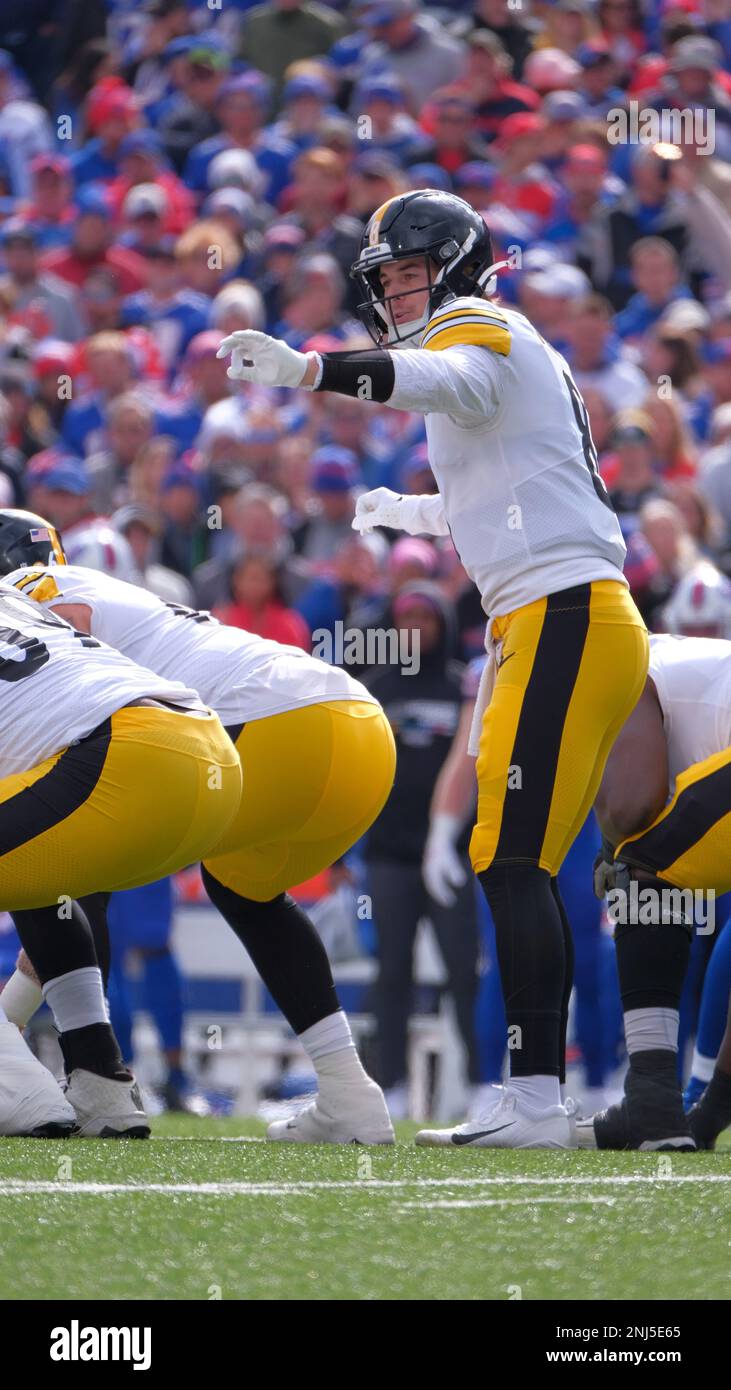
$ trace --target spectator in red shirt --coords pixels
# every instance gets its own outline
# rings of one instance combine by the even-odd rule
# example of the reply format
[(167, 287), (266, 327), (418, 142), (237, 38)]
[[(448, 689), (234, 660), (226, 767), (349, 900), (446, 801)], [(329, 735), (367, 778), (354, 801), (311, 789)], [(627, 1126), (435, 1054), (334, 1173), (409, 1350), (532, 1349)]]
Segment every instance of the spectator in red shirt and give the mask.
[(435, 148), (430, 157), (452, 175), (463, 163), (486, 159), (488, 148), (486, 140), (475, 133), (477, 113), (475, 105), (461, 92), (447, 89), (435, 99), (430, 120)]
[(114, 244), (109, 208), (103, 193), (97, 187), (81, 189), (76, 198), (77, 214), (73, 229), (71, 245), (68, 250), (60, 248), (45, 255), (42, 260), (43, 267), (71, 285), (81, 288), (90, 272), (103, 267), (116, 271), (123, 295), (133, 294), (145, 286), (148, 276), (148, 267), (143, 257), (134, 251)]
[(264, 638), (299, 647), (309, 652), (311, 644), (306, 622), (296, 611), (285, 606), (280, 584), (278, 565), (269, 555), (254, 552), (241, 556), (233, 566), (230, 581), (232, 602), (223, 606), (216, 614), (222, 622), (244, 629)]
[(512, 62), (498, 37), (491, 30), (481, 29), (473, 32), (468, 39), (468, 57), (464, 73), (453, 85), (470, 99), (476, 107), (475, 131), (490, 141), (496, 137), (506, 117), (518, 112), (535, 111), (539, 105), (538, 95), (528, 87), (512, 81), (510, 77)]

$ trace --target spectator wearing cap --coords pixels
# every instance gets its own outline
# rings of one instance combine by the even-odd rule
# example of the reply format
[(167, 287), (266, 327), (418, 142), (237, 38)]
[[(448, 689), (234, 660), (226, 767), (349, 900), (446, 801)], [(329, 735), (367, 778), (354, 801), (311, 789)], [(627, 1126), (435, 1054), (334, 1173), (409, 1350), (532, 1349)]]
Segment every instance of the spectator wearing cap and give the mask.
[(592, 388), (602, 393), (613, 413), (624, 407), (639, 407), (646, 397), (648, 385), (646, 376), (628, 356), (613, 331), (612, 310), (608, 300), (593, 293), (571, 302), (566, 321), (566, 332), (570, 347), (568, 358), (579, 389)]
[(167, 235), (179, 235), (189, 225), (194, 213), (194, 200), (190, 191), (170, 168), (157, 135), (152, 130), (138, 130), (130, 133), (121, 143), (119, 153), (120, 173), (106, 191), (113, 217), (130, 216), (125, 204), (129, 194), (139, 187), (158, 189), (164, 196), (164, 205), (161, 198), (163, 231)]
[(163, 477), (160, 490), (159, 504), (163, 526), (160, 553), (162, 562), (176, 572), (188, 577), (206, 555), (211, 533), (204, 524), (205, 508), (206, 480), (192, 451), (187, 451), (170, 466)]
[(608, 174), (606, 154), (594, 144), (578, 144), (570, 147), (558, 171), (561, 188), (553, 213), (542, 230), (542, 240), (554, 248), (564, 260), (574, 259), (585, 269), (589, 269), (595, 240), (594, 233), (602, 218), (604, 207), (615, 204), (621, 184)]
[(704, 388), (694, 399), (689, 410), (689, 417), (694, 434), (699, 440), (704, 441), (709, 437), (713, 415), (716, 410), (731, 401), (731, 338), (710, 341), (703, 346), (701, 353)]
[(69, 400), (69, 391), (61, 389), (61, 380), (72, 381), (77, 351), (68, 342), (47, 337), (35, 346), (32, 356), (32, 371), (38, 403), (47, 415), (51, 430), (58, 435)]
[[(301, 228), (305, 233), (305, 250), (330, 252), (336, 259), (345, 277), (349, 277), (350, 268), (359, 251), (363, 225), (355, 218), (343, 211), (347, 188), (345, 162), (332, 150), (317, 148), (303, 152), (294, 163), (294, 180), (286, 195), (288, 207), (284, 220), (291, 225)], [(354, 305), (356, 293), (349, 283), (349, 303)]]
[(521, 79), (524, 64), (531, 50), (532, 44), (532, 35), (520, 16), (518, 11), (509, 7), (508, 0), (475, 0), (472, 10), (475, 30), (486, 29), (492, 32), (499, 40), (511, 60), (513, 72), (517, 80)]
[(295, 545), (299, 554), (315, 571), (328, 567), (340, 548), (351, 536), (356, 490), (361, 482), (356, 455), (352, 451), (336, 446), (327, 446), (316, 451), (311, 460), (311, 488), (315, 503), (315, 509), (295, 535)]
[(508, 116), (503, 123), (500, 135), (491, 147), (491, 154), (498, 162), (499, 173), (493, 190), (492, 201), (524, 216), (528, 227), (537, 235), (553, 215), (560, 192), (559, 186), (542, 161), (542, 143), (547, 127), (546, 119), (537, 113), (525, 112)]
[(223, 82), (218, 94), (216, 112), (220, 125), (219, 132), (194, 146), (187, 158), (183, 175), (186, 185), (199, 195), (209, 187), (208, 170), (211, 161), (224, 150), (235, 149), (250, 151), (264, 179), (263, 195), (268, 202), (274, 204), (289, 181), (291, 166), (297, 152), (295, 144), (274, 133), (273, 127), (264, 125), (271, 100), (271, 82), (262, 72), (252, 69), (244, 73), (231, 75)]
[(623, 105), (626, 98), (623, 90), (616, 83), (616, 64), (606, 38), (595, 37), (579, 45), (574, 55), (581, 69), (577, 89), (584, 101), (587, 119), (605, 120), (609, 111)]
[(158, 513), (149, 507), (139, 503), (126, 503), (111, 515), (111, 525), (130, 545), (137, 569), (143, 580), (144, 587), (168, 604), (180, 604), (191, 606), (194, 600), (192, 587), (186, 578), (159, 561), (163, 526)]
[(86, 466), (78, 457), (66, 453), (60, 447), (48, 449), (30, 459), (25, 475), (26, 503), (30, 510), (48, 519), (62, 534), (94, 516), (90, 498), (91, 485)]
[(698, 34), (685, 37), (673, 44), (670, 54), (670, 78), (665, 91), (653, 104), (657, 110), (669, 104), (714, 112), (715, 122), (731, 130), (731, 94), (718, 81), (719, 69), (724, 58), (720, 45), (705, 35)]
[(452, 178), (448, 172), (438, 164), (427, 162), (420, 162), (408, 167), (406, 171), (406, 180), (410, 190), (435, 189), (446, 192), (456, 191)]
[(511, 59), (494, 33), (487, 29), (474, 31), (467, 39), (468, 49), (464, 66), (454, 85), (472, 102), (476, 110), (475, 131), (486, 140), (493, 141), (502, 131), (505, 120), (516, 113), (535, 112), (540, 103), (538, 94), (528, 86), (513, 81), (511, 77)]
[[(403, 85), (395, 74), (386, 72), (363, 80), (356, 86), (352, 102), (352, 109), (357, 118), (357, 133), (362, 152), (373, 151), (387, 155), (404, 165), (429, 158), (432, 150), (432, 141), (420, 128), (413, 116), (406, 109)], [(362, 120), (367, 117), (367, 124)]]
[(132, 249), (115, 244), (109, 208), (102, 189), (92, 186), (80, 190), (75, 198), (76, 214), (72, 229), (70, 246), (45, 253), (41, 263), (44, 269), (76, 288), (81, 287), (90, 273), (100, 268), (110, 269), (118, 275), (122, 294), (131, 294), (142, 288), (147, 281), (147, 265), (145, 259)]
[(457, 79), (463, 67), (465, 52), (464, 42), (454, 36), (431, 15), (421, 10), (419, 0), (375, 0), (360, 11), (359, 20), (371, 36), (372, 41), (363, 48), (359, 79), (366, 79), (386, 71), (394, 74), (402, 83), (409, 108), (416, 113), (436, 90), (448, 85)]
[(99, 267), (88, 275), (80, 291), (79, 298), (80, 307), (87, 333), (96, 334), (103, 331), (120, 329), (121, 325), (121, 309), (123, 297), (120, 279), (115, 271), (107, 267)]
[(72, 174), (77, 187), (93, 182), (110, 181), (118, 175), (120, 162), (120, 148), (125, 138), (138, 122), (138, 110), (134, 93), (119, 77), (109, 76), (101, 79), (89, 92), (85, 106), (86, 129), (91, 138), (71, 156)]
[(257, 285), (264, 301), (266, 314), (265, 332), (272, 333), (275, 325), (283, 315), (283, 291), (306, 240), (306, 233), (302, 227), (289, 222), (273, 222), (263, 236), (261, 254), (261, 269), (257, 276)]
[(455, 171), (453, 179), (454, 191), (478, 211), (488, 207), (497, 176), (497, 169), (491, 161), (467, 161)]
[(198, 35), (194, 44), (188, 46), (183, 56), (180, 86), (162, 105), (156, 114), (156, 126), (166, 153), (177, 173), (182, 175), (190, 152), (203, 141), (217, 134), (219, 130), (220, 92), (231, 70), (231, 56), (225, 44), (213, 33)]
[(297, 61), (326, 55), (332, 46), (345, 32), (345, 20), (329, 7), (314, 0), (268, 0), (247, 11), (243, 18), (238, 57), (267, 73), (279, 87), (289, 66)]
[(540, 113), (546, 122), (546, 127), (542, 140), (541, 160), (552, 173), (559, 169), (572, 145), (576, 144), (581, 128), (581, 124), (586, 114), (583, 98), (576, 92), (570, 90), (549, 92), (543, 99)]
[(523, 82), (536, 93), (543, 97), (550, 92), (558, 90), (573, 90), (577, 86), (581, 73), (580, 66), (574, 58), (558, 48), (544, 48), (533, 51), (529, 56), (524, 66)]
[(634, 528), (640, 508), (650, 499), (664, 496), (664, 487), (658, 470), (653, 437), (653, 422), (642, 410), (623, 410), (617, 415), (611, 441), (612, 451), (602, 465), (602, 472), (608, 487), (610, 499), (624, 532)]
[(462, 92), (447, 90), (438, 95), (430, 105), (426, 119), (433, 144), (432, 159), (452, 176), (462, 164), (472, 160), (485, 160), (488, 150), (488, 142), (475, 131), (476, 107)]
[(16, 97), (14, 90), (14, 66), (10, 53), (0, 49), (0, 165), (6, 169), (9, 182), (9, 194), (16, 199), (28, 199), (32, 194), (31, 165), (36, 155), (52, 153), (54, 143), (52, 127), (48, 115), (39, 104), (24, 97)]
[(70, 244), (71, 230), (75, 214), (72, 197), (73, 191), (69, 160), (64, 156), (49, 153), (35, 156), (31, 164), (32, 186), (29, 201), (18, 207), (18, 216), (32, 227), (39, 250), (45, 251)]
[(113, 399), (107, 411), (104, 447), (88, 456), (86, 464), (91, 486), (92, 503), (95, 511), (106, 516), (127, 498), (129, 472), (143, 448), (152, 438), (154, 426), (154, 412), (150, 401), (138, 390), (129, 390)]
[(165, 234), (165, 226), (169, 218), (170, 206), (166, 191), (157, 183), (137, 184), (128, 190), (121, 205), (121, 214), (123, 229), (119, 242), (144, 257), (149, 249), (157, 245)]
[(298, 152), (320, 145), (320, 132), (323, 122), (330, 116), (337, 114), (337, 109), (332, 105), (333, 85), (324, 68), (307, 61), (293, 64), (286, 74), (286, 78), (281, 95), (281, 114), (272, 127), (272, 133), (276, 137), (295, 146)]
[(590, 292), (590, 282), (579, 268), (570, 264), (555, 263), (544, 271), (531, 271), (521, 276), (518, 283), (519, 305), (539, 331), (562, 353), (567, 354), (569, 350), (569, 322), (574, 303), (584, 297)]
[(145, 257), (148, 270), (148, 283), (145, 288), (124, 298), (121, 306), (120, 321), (124, 329), (138, 325), (149, 329), (154, 338), (168, 374), (172, 374), (191, 340), (208, 326), (211, 298), (183, 284), (180, 266), (175, 253), (176, 244), (173, 238), (163, 237), (158, 242), (146, 248)]
[(276, 326), (274, 336), (282, 338), (297, 350), (313, 335), (325, 332), (342, 341), (354, 336), (359, 337), (361, 331), (358, 322), (346, 315), (343, 309), (345, 282), (341, 269), (333, 256), (326, 252), (316, 252), (302, 256), (295, 264), (282, 293), (283, 317)]
[(6, 272), (0, 280), (0, 291), (9, 303), (11, 319), (16, 323), (27, 323), (35, 339), (51, 336), (74, 342), (80, 339), (84, 332), (77, 296), (62, 279), (45, 268), (39, 254), (36, 235), (31, 225), (11, 218), (0, 231), (0, 251)]
[(682, 282), (679, 255), (667, 239), (652, 235), (636, 241), (630, 251), (631, 278), (635, 291), (615, 320), (616, 331), (620, 338), (630, 342), (642, 338), (657, 322), (669, 306), (678, 300), (692, 297), (689, 289)]
[(350, 172), (347, 210), (365, 226), (373, 212), (386, 201), (404, 191), (408, 185), (404, 171), (388, 153), (371, 150), (367, 150), (357, 155)]
[(63, 420), (62, 437), (68, 449), (80, 456), (95, 452), (101, 445), (111, 402), (133, 386), (135, 369), (131, 346), (123, 333), (105, 332), (90, 338), (85, 346), (85, 356), (89, 382), (87, 390), (70, 402)]

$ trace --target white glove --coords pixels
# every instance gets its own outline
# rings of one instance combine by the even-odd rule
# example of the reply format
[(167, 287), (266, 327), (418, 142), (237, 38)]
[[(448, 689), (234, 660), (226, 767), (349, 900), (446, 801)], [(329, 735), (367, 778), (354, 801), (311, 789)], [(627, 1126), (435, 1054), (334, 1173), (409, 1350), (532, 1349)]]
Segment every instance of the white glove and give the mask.
[(452, 906), (457, 899), (453, 889), (463, 886), (468, 876), (454, 846), (462, 827), (459, 818), (448, 813), (436, 813), (432, 819), (425, 846), (422, 864), (422, 876), (430, 896), (443, 907)]
[(217, 353), (218, 359), (231, 355), (232, 361), (227, 372), (229, 379), (248, 381), (266, 386), (294, 388), (300, 386), (308, 365), (308, 356), (291, 348), (283, 341), (254, 330), (239, 330), (223, 339)]
[(352, 528), (365, 535), (378, 526), (404, 531), (413, 535), (448, 535), (449, 531), (444, 514), (442, 498), (438, 495), (399, 495), (384, 486), (362, 494), (357, 500)]

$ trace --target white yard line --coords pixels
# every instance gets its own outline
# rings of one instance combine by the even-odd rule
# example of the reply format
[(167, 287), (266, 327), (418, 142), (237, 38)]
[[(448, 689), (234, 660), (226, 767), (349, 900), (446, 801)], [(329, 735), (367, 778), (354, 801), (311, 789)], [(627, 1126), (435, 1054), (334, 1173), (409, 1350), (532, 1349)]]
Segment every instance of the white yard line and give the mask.
[(706, 1185), (731, 1183), (731, 1175), (702, 1174), (657, 1176), (656, 1174), (638, 1175), (558, 1177), (520, 1177), (424, 1178), (386, 1180), (370, 1179), (349, 1181), (321, 1180), (294, 1182), (258, 1182), (238, 1180), (194, 1183), (176, 1182), (145, 1182), (113, 1183), (8, 1179), (0, 1180), (0, 1196), (45, 1195), (112, 1195), (157, 1193), (162, 1194), (215, 1195), (288, 1196), (309, 1195), (321, 1191), (338, 1192), (362, 1192), (366, 1190), (385, 1192), (411, 1189), (503, 1187), (507, 1185), (550, 1187), (565, 1185), (582, 1186), (654, 1184), (661, 1186), (684, 1184)]
[(539, 1197), (505, 1198), (443, 1199), (425, 1200), (403, 1203), (395, 1209), (400, 1213), (409, 1213), (414, 1211), (435, 1210), (455, 1210), (511, 1206), (532, 1206), (542, 1204), (565, 1204), (574, 1207), (578, 1205), (587, 1205), (593, 1207), (599, 1204), (615, 1206), (617, 1198), (592, 1195), (588, 1197)]

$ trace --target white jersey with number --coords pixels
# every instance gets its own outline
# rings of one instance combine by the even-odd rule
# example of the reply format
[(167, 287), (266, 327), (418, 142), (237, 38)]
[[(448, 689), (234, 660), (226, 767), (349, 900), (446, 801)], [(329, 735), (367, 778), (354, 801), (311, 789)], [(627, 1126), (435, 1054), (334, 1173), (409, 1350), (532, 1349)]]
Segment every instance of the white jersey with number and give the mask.
[(43, 613), (32, 601), (0, 581), (0, 778), (27, 771), (86, 735), (123, 706), (141, 698), (151, 698), (196, 710), (204, 708), (194, 689), (144, 669), (103, 642), (75, 631), (69, 624), (51, 614)]
[(612, 579), (624, 582), (622, 572), (626, 551), (620, 527), (599, 474), (586, 409), (564, 358), (548, 344), (523, 315), (476, 297), (452, 301), (432, 316), (417, 348), (394, 351), (395, 385), (388, 406), (424, 412), (430, 462), (443, 503), (444, 517), (463, 565), (480, 591), (485, 612), (497, 617), (545, 595), (594, 580)]
[(688, 767), (731, 746), (731, 642), (719, 639), (662, 635), (650, 635), (649, 675), (654, 682), (662, 712), (668, 748), (669, 771), (672, 787), (679, 773)]
[(363, 685), (345, 672), (302, 651), (218, 622), (208, 613), (165, 602), (151, 592), (96, 571), (74, 566), (16, 570), (6, 580), (47, 609), (60, 604), (85, 604), (91, 611), (91, 633), (142, 666), (152, 666), (161, 676), (189, 683), (229, 727), (317, 703), (342, 700), (359, 700), (377, 703)]

